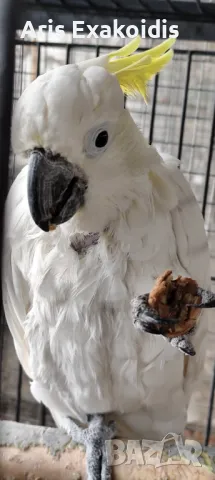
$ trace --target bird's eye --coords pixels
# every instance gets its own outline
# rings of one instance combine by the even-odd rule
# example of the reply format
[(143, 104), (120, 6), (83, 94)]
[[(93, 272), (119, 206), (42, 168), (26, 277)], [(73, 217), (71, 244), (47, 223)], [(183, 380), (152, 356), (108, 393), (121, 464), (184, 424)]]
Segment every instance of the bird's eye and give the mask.
[(106, 143), (107, 145), (108, 139), (108, 132), (105, 130), (104, 130), (100, 132), (96, 138), (95, 143), (95, 144), (97, 148), (101, 148), (105, 147)]
[(104, 122), (102, 125), (94, 127), (85, 135), (84, 142), (84, 150), (87, 157), (94, 157), (99, 156), (108, 148), (112, 138), (113, 138), (113, 130), (112, 125), (108, 122)]

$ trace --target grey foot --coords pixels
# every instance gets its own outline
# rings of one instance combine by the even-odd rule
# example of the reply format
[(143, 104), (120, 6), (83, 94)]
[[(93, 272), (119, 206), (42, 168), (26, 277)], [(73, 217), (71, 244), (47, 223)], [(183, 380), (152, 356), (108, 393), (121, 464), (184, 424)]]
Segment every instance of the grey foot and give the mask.
[(70, 431), (73, 441), (82, 444), (86, 447), (87, 473), (87, 480), (111, 480), (111, 468), (108, 464), (105, 441), (110, 440), (116, 435), (116, 428), (114, 422), (109, 422), (106, 426), (103, 415), (97, 414), (93, 415), (88, 415), (88, 420), (89, 426), (85, 430), (80, 427), (70, 418)]
[(131, 304), (133, 316), (134, 326), (142, 331), (152, 334), (157, 335), (162, 335), (166, 339), (167, 339), (172, 346), (178, 349), (187, 355), (192, 356), (196, 354), (195, 350), (191, 342), (190, 337), (195, 333), (195, 327), (192, 328), (189, 333), (185, 335), (169, 338), (168, 336), (170, 328), (178, 324), (178, 319), (169, 319), (161, 318), (154, 309), (150, 308), (148, 304), (148, 294), (144, 294), (146, 295), (139, 296), (132, 300)]
[(167, 332), (171, 326), (178, 324), (178, 319), (169, 319), (161, 318), (155, 310), (149, 307), (148, 300), (149, 294), (144, 294), (146, 295), (139, 296), (133, 299), (131, 303), (132, 309), (133, 319), (135, 327), (145, 332), (153, 334), (166, 336)]

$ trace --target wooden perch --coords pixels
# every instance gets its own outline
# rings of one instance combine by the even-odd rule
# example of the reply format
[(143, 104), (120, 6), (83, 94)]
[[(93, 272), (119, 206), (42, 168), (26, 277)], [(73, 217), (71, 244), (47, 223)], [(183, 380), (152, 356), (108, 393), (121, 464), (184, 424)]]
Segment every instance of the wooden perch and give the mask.
[[(48, 428), (7, 421), (2, 421), (0, 424), (0, 480), (81, 480), (85, 478), (85, 453), (83, 448), (72, 443), (69, 437), (59, 430), (54, 428)], [(203, 466), (198, 468), (192, 465), (181, 464), (156, 467), (152, 465), (137, 465), (135, 461), (127, 457), (124, 463), (113, 467), (113, 480), (156, 480), (160, 479), (171, 480), (215, 480), (215, 474), (211, 473)]]

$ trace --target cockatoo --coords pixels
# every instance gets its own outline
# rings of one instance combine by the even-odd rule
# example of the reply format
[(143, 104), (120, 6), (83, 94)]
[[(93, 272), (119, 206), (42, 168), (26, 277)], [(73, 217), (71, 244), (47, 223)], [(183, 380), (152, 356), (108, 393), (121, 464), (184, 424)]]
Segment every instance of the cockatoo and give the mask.
[(181, 433), (185, 427), (187, 407), (203, 366), (207, 335), (207, 312), (203, 309), (191, 341), (197, 355), (190, 358), (184, 375), (183, 343), (176, 348), (161, 335), (154, 335), (144, 330), (144, 309), (137, 322), (133, 315), (132, 301), (150, 291), (157, 276), (168, 268), (176, 275), (192, 276), (203, 289), (209, 289), (210, 283), (208, 246), (202, 217), (197, 203), (189, 185), (178, 167), (179, 161), (170, 155), (162, 155), (145, 140), (124, 104), (124, 95), (139, 93), (147, 98), (147, 82), (172, 59), (173, 38), (145, 52), (135, 53), (139, 45), (138, 37), (119, 51), (77, 64), (59, 67), (40, 76), (27, 87), (15, 107), (12, 125), (12, 146), (17, 158), (26, 163), (12, 185), (6, 202), (3, 285), (4, 310), (20, 363), (31, 381), (31, 391), (36, 400), (44, 404), (50, 411), (57, 426), (63, 428), (75, 441), (85, 443), (88, 462), (88, 478), (92, 480), (111, 478), (104, 443), (115, 435), (122, 438), (160, 440), (169, 432)]

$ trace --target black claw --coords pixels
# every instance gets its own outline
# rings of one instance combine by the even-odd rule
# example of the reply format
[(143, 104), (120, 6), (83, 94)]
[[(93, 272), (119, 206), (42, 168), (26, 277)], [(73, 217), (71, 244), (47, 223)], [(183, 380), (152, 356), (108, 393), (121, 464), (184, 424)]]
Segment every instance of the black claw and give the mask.
[(149, 316), (149, 314), (137, 315), (135, 316), (134, 325), (141, 330), (145, 331), (147, 333), (166, 336), (168, 333), (169, 329), (179, 323), (178, 319), (168, 319), (159, 317), (155, 312), (155, 317), (151, 315), (154, 315), (154, 311), (152, 309)]
[[(135, 319), (140, 320), (140, 322), (144, 321), (146, 319), (148, 319), (148, 322), (150, 322), (156, 325), (156, 324), (160, 324), (162, 323), (164, 325), (169, 326), (178, 324), (178, 319), (170, 318), (166, 318), (160, 317), (154, 309), (150, 309), (149, 307), (142, 309), (138, 309), (140, 310), (136, 312)], [(144, 319), (144, 320), (141, 320), (141, 317), (145, 318)]]
[(134, 324), (138, 329), (143, 330), (147, 333), (148, 333), (156, 335), (165, 335), (166, 333), (166, 328), (165, 330), (164, 326), (160, 325), (156, 322), (154, 322), (150, 319), (149, 318), (147, 322), (147, 318), (146, 317), (144, 321), (138, 319), (134, 321)]
[(191, 350), (189, 347), (185, 348), (187, 347), (183, 348), (179, 347), (180, 350), (184, 353), (190, 356), (195, 356), (196, 354), (195, 350), (192, 348)]
[(161, 322), (164, 326), (165, 325), (169, 326), (178, 324), (178, 319), (170, 318), (164, 318), (159, 316), (155, 310), (148, 308), (149, 309), (145, 309), (145, 316), (148, 317), (149, 317), (150, 321), (151, 321), (156, 324), (158, 323), (160, 324)]
[(195, 350), (187, 335), (183, 335), (185, 336), (175, 337), (170, 340), (171, 345), (176, 348), (177, 348), (184, 353), (190, 356), (195, 356), (196, 354)]

